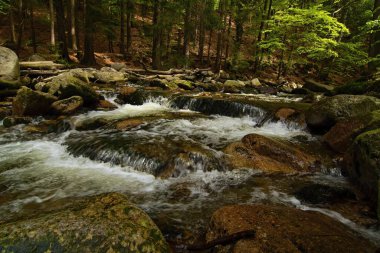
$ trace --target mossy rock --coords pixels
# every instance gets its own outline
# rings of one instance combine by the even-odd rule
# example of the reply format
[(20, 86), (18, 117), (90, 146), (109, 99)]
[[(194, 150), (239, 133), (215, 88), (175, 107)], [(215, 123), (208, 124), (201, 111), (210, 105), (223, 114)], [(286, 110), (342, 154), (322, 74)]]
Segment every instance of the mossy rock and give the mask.
[(117, 193), (109, 193), (76, 201), (68, 208), (55, 212), (24, 220), (2, 224), (0, 231), (0, 252), (71, 252), (116, 252), (165, 253), (169, 252), (168, 246), (161, 232), (147, 214), (129, 202), (125, 196)]
[(353, 82), (340, 86), (336, 87), (333, 92), (333, 93), (337, 95), (339, 94), (343, 94), (360, 95), (365, 94), (369, 89), (372, 85), (372, 83), (370, 82)]

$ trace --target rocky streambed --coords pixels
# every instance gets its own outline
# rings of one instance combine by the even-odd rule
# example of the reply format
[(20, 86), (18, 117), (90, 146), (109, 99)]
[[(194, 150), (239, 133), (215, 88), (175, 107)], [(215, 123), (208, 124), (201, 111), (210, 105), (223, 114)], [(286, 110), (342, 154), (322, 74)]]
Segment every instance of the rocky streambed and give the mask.
[[(5, 252), (302, 252), (376, 252), (380, 239), (378, 224), (379, 151), (380, 103), (375, 97), (342, 95), (323, 98), (318, 102), (310, 103), (310, 94), (296, 95), (273, 92), (277, 95), (251, 93), (269, 90), (254, 80), (246, 83), (228, 80), (222, 86), (205, 76), (210, 75), (207, 71), (196, 72), (195, 81), (189, 81), (188, 74), (170, 75), (151, 77), (132, 76), (107, 69), (98, 72), (76, 69), (18, 89), (16, 98), (4, 98), (0, 105), (0, 251)], [(6, 85), (15, 85), (13, 80)]]

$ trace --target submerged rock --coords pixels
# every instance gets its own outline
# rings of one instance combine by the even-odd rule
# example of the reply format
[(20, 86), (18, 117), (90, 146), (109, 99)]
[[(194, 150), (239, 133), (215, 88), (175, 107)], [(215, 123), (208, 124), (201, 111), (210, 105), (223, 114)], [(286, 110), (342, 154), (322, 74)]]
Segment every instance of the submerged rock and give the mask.
[(19, 61), (18, 57), (15, 52), (8, 48), (0, 46), (0, 89), (5, 88), (17, 88), (21, 85), (20, 80), (20, 72)]
[(244, 137), (241, 142), (233, 143), (226, 147), (224, 151), (226, 154), (230, 164), (236, 169), (241, 168), (248, 168), (257, 169), (266, 172), (279, 172), (290, 173), (300, 171), (309, 171), (317, 166), (318, 162), (316, 158), (304, 152), (300, 149), (289, 143), (285, 144), (285, 143), (255, 134), (251, 134)]
[(76, 201), (69, 207), (64, 210), (41, 215), (35, 218), (2, 224), (0, 228), (0, 251), (5, 252), (90, 252), (136, 252), (147, 253), (160, 252), (165, 253), (169, 252), (168, 246), (161, 232), (146, 213), (129, 202), (125, 196), (115, 193), (111, 193)]
[(74, 113), (79, 109), (81, 108), (84, 102), (82, 97), (78, 96), (75, 96), (62, 100), (57, 101), (52, 104), (52, 109), (53, 109), (55, 113), (62, 115), (70, 115)]
[(320, 213), (309, 211), (302, 211), (294, 208), (283, 206), (255, 205), (236, 205), (221, 208), (214, 213), (211, 220), (206, 237), (208, 242), (226, 236), (244, 231), (255, 230), (255, 236), (238, 241), (226, 246), (220, 246), (215, 248), (214, 252), (221, 253), (230, 252), (234, 253), (253, 252), (264, 253), (271, 252), (328, 253), (338, 253), (375, 252), (376, 248), (367, 240), (358, 235), (343, 224), (331, 218)]
[(380, 190), (379, 192), (380, 184), (380, 129), (367, 132), (360, 135), (356, 138), (349, 156), (348, 154), (346, 157), (346, 167), (349, 177), (359, 184), (372, 204), (374, 208), (377, 208), (378, 219), (380, 216)]
[(33, 119), (30, 117), (5, 117), (3, 120), (3, 126), (7, 128), (17, 125), (22, 124), (27, 124), (31, 123)]
[(295, 192), (295, 196), (302, 201), (313, 204), (329, 204), (339, 202), (343, 202), (349, 200), (355, 200), (356, 198), (355, 194), (349, 189), (345, 188), (332, 187), (327, 185), (316, 184), (312, 184), (303, 187)]
[(375, 98), (367, 96), (343, 95), (339, 95), (332, 97), (326, 98), (312, 105), (312, 107), (307, 111), (306, 116), (306, 122), (310, 129), (314, 131), (321, 132), (326, 132), (340, 120), (347, 119), (359, 116), (365, 114), (369, 113), (380, 108), (379, 100)]
[(32, 90), (26, 87), (22, 87), (18, 92), (13, 102), (13, 116), (33, 116), (44, 115), (49, 113), (51, 109), (50, 107), (52, 103), (58, 100), (58, 98), (50, 94)]

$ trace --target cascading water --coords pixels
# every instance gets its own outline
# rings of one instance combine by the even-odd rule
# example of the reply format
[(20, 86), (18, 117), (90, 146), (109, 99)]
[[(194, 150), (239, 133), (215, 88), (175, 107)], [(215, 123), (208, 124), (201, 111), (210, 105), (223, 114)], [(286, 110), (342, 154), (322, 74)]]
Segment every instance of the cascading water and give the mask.
[[(293, 185), (303, 185), (322, 181), (326, 184), (348, 186), (347, 182), (338, 174), (308, 174), (290, 177), (283, 175), (266, 175), (252, 169), (231, 171), (224, 161), (223, 148), (248, 134), (253, 133), (293, 141), (300, 139), (313, 143), (314, 139), (300, 127), (292, 127), (282, 122), (269, 121), (260, 127), (255, 126), (267, 114), (264, 110), (254, 106), (228, 101), (219, 100), (215, 102), (201, 98), (177, 98), (172, 99), (162, 98), (151, 99), (141, 106), (123, 105), (112, 111), (94, 111), (71, 118), (73, 129), (63, 133), (39, 134), (29, 135), (19, 126), (7, 131), (0, 130), (0, 223), (14, 219), (28, 213), (43, 211), (49, 206), (56, 205), (57, 200), (97, 194), (107, 192), (119, 192), (127, 194), (130, 199), (149, 213), (168, 237), (180, 237), (187, 231), (203, 231), (213, 211), (224, 205), (240, 203), (281, 202), (301, 208), (314, 208), (296, 201), (292, 201)], [(331, 216), (348, 224), (362, 234), (375, 240), (379, 238), (378, 233), (370, 233), (361, 227), (349, 223), (336, 213), (330, 213)], [(117, 130), (112, 126), (116, 122), (130, 119), (139, 119), (142, 123), (125, 130)], [(101, 120), (108, 122), (101, 127), (91, 130), (77, 131), (77, 127), (90, 121)], [(326, 209), (320, 208), (315, 211), (326, 212)], [(114, 101), (111, 95), (109, 100)]]

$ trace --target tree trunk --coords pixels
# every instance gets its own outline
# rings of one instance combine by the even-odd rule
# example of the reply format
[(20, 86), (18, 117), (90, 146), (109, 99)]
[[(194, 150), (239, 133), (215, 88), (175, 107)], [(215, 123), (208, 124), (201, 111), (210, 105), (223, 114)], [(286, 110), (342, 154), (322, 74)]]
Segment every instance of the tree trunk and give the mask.
[(53, 0), (49, 0), (50, 19), (50, 23), (51, 41), (51, 46), (54, 47), (56, 46), (55, 33), (55, 19), (54, 4)]
[(71, 30), (70, 30), (72, 41), (72, 48), (75, 52), (76, 51), (78, 50), (77, 41), (76, 21), (77, 23), (76, 18), (76, 0), (70, 0), (71, 5), (70, 3), (71, 23)]
[(127, 11), (127, 21), (126, 19), (127, 25), (126, 29), (127, 35), (127, 54), (129, 54), (131, 49), (132, 43), (132, 21), (134, 10), (134, 5), (133, 0), (128, 0)]
[(96, 65), (95, 53), (94, 46), (94, 38), (95, 26), (94, 24), (96, 20), (95, 14), (94, 14), (98, 0), (85, 0), (84, 9), (84, 20), (85, 18), (84, 27), (84, 31), (85, 35), (84, 42), (84, 54), (81, 63), (85, 65)]
[(34, 20), (34, 5), (33, 1), (30, 1), (29, 5), (30, 17), (31, 35), (32, 44), (33, 48), (33, 53), (36, 54), (37, 52), (36, 32)]
[[(380, 31), (376, 31), (371, 37), (371, 44), (369, 56), (372, 58), (374, 58), (379, 57), (380, 51)], [(380, 18), (380, 0), (375, 0), (374, 7), (373, 16), (373, 20), (376, 20)], [(374, 60), (369, 64), (369, 69), (371, 72), (375, 72), (376, 70), (380, 65), (380, 60), (378, 59)]]
[(208, 47), (207, 56), (208, 64), (212, 63), (211, 62), (211, 48), (212, 44), (213, 30), (211, 29), (209, 33)]
[(70, 60), (67, 45), (66, 35), (65, 33), (66, 31), (65, 26), (64, 9), (63, 0), (55, 0), (56, 17), (57, 23), (57, 24), (58, 44), (61, 58), (68, 61)]
[(125, 0), (120, 0), (120, 46), (120, 54), (122, 54), (125, 58)]
[[(261, 21), (258, 36), (256, 43), (255, 50), (255, 59), (254, 72), (258, 72), (257, 71), (259, 67), (260, 59), (260, 52), (259, 54), (260, 49), (259, 44), (262, 40), (262, 37), (265, 24), (264, 15), (264, 14), (261, 15)], [(265, 0), (263, 12), (261, 13), (264, 13), (267, 11), (268, 5), (268, 0)]]
[(225, 59), (225, 63), (224, 63), (226, 66), (228, 58), (229, 57), (230, 45), (230, 38), (232, 26), (232, 16), (230, 15), (229, 17), (228, 28), (226, 42)]
[(201, 8), (201, 14), (199, 18), (199, 43), (198, 56), (201, 64), (205, 63), (204, 62), (204, 52), (205, 40), (205, 36), (206, 34), (204, 21), (205, 17), (204, 8), (205, 10), (205, 3), (203, 0)]
[(15, 27), (14, 12), (14, 7), (13, 3), (10, 4), (9, 13), (9, 18), (11, 33), (11, 42), (14, 44), (16, 41), (16, 31)]
[(18, 14), (20, 18), (19, 17), (18, 32), (17, 45), (16, 49), (16, 53), (19, 55), (22, 45), (22, 40), (24, 28), (25, 14), (25, 10), (23, 0), (19, 0), (18, 3), (19, 3)]
[(187, 63), (189, 61), (190, 51), (189, 45), (190, 39), (190, 12), (191, 5), (190, 0), (186, 0), (185, 12), (184, 21), (184, 41), (183, 50), (183, 54), (186, 59)]
[(153, 36), (152, 55), (152, 65), (153, 69), (159, 69), (161, 65), (160, 48), (160, 38), (159, 19), (159, 11), (160, 7), (159, 0), (154, 0), (153, 5)]

